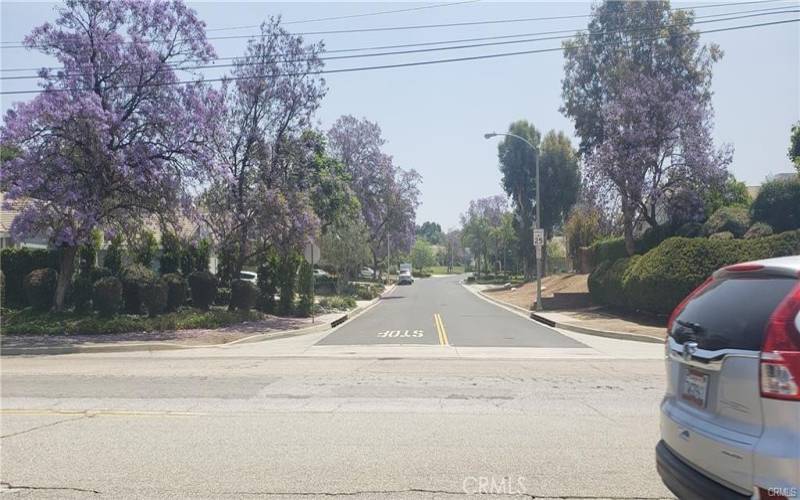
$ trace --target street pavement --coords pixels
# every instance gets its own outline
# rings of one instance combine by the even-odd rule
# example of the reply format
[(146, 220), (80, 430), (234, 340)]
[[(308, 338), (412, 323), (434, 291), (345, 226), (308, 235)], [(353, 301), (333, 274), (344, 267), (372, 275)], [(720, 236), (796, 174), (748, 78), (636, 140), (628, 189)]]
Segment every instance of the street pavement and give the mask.
[(427, 279), (418, 279), (411, 285), (398, 286), (380, 302), (373, 313), (356, 318), (320, 341), (319, 345), (421, 344), (441, 344), (457, 346), (490, 347), (544, 347), (561, 348), (586, 347), (581, 343), (554, 330), (517, 315), (511, 314), (468, 291), (461, 285), (462, 277), (447, 276)]
[[(595, 337), (549, 329), (471, 294), (452, 278), (431, 278), (391, 292), (399, 298), (383, 300), (356, 319), (332, 331), (238, 346), (170, 351), (3, 358), (0, 469), (1, 493), (11, 498), (399, 498), (615, 498), (670, 498), (654, 470), (654, 447), (658, 439), (658, 406), (664, 386), (662, 345)], [(424, 330), (423, 337), (382, 337), (380, 331)], [(442, 324), (447, 333), (443, 343), (439, 334)]]

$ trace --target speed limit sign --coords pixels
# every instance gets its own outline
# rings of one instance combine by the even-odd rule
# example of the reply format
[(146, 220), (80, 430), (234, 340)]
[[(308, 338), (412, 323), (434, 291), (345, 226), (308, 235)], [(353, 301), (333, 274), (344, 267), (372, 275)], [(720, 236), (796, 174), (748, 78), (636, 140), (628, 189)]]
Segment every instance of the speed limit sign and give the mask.
[(535, 247), (542, 247), (544, 244), (544, 230), (542, 229), (534, 229), (533, 232), (533, 243)]

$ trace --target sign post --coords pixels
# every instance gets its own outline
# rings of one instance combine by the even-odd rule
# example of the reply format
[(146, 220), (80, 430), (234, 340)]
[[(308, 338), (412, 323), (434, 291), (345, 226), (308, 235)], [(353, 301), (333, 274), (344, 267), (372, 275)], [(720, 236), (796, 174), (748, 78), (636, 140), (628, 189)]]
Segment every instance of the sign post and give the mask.
[(544, 235), (544, 230), (541, 228), (533, 228), (533, 243), (535, 248), (535, 252), (537, 265), (537, 287), (536, 310), (541, 312), (542, 308), (541, 293), (541, 281), (542, 267), (541, 262), (545, 240)]
[(315, 243), (310, 237), (304, 251), (304, 256), (306, 260), (312, 267), (312, 281), (311, 285), (312, 297), (314, 297), (311, 307), (312, 323), (315, 323), (315, 313), (314, 311), (316, 302), (315, 297), (315, 279), (316, 279), (313, 266), (319, 262), (321, 254), (320, 248)]

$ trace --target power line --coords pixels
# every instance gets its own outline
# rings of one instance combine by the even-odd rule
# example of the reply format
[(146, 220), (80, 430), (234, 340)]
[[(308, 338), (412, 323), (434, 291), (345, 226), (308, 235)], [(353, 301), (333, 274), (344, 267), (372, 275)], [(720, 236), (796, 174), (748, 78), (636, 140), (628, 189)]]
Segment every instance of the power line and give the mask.
[[(203, 80), (204, 83), (210, 83), (226, 81), (247, 80), (263, 78), (332, 74), (419, 66), (490, 59), (549, 52), (564, 51), (563, 47), (554, 47), (549, 48), (461, 57), (456, 58), (442, 59), (357, 67), (322, 70), (302, 73), (291, 73), (275, 75), (256, 75), (244, 77), (215, 78)], [(798, 22), (800, 18), (713, 29), (693, 32), (690, 34), (704, 34), (730, 31), (777, 25)], [(60, 89), (58, 88), (0, 92), (0, 95), (9, 95), (28, 94), (46, 92), (70, 92), (83, 90), (76, 88)], [(197, 82), (192, 80), (148, 84), (143, 86), (152, 87), (191, 84)], [(656, 40), (673, 36), (673, 33), (651, 38), (650, 40)], [(112, 88), (136, 88), (138, 85), (121, 85)]]
[[(388, 14), (416, 11), (437, 8), (480, 2), (480, 0), (465, 0), (454, 2), (437, 4), (410, 8), (372, 12), (368, 13), (327, 17), (283, 22), (284, 25), (307, 23), (336, 20), (349, 19)], [(261, 25), (246, 25), (223, 28), (216, 28), (206, 29), (207, 32), (218, 31), (223, 31), (259, 28)]]
[[(335, 56), (324, 56), (319, 59), (324, 61), (370, 57), (401, 55), (449, 50), (458, 50), (491, 46), (534, 42), (568, 38), (572, 36), (547, 36), (543, 37), (452, 46), (362, 54)], [(706, 20), (694, 21), (694, 24), (701, 24), (734, 20), (771, 15), (800, 12), (796, 9), (792, 10), (775, 11), (776, 8), (707, 15), (695, 17)], [(506, 35), (468, 39), (386, 46), (386, 48), (396, 47), (401, 48), (464, 42), (490, 40), (502, 40), (512, 37), (573, 33), (577, 30), (556, 30), (558, 31), (543, 32), (519, 35)], [(236, 63), (232, 64), (212, 64), (188, 66), (168, 66), (173, 69), (183, 71), (236, 67), (242, 65), (254, 65), (259, 63)], [(635, 28), (620, 30), (610, 30), (603, 32), (587, 33), (594, 36), (616, 32), (634, 32), (673, 27), (683, 23), (674, 23), (672, 24), (641, 28)], [(0, 77), (0, 80), (14, 80), (37, 79), (39, 75)], [(378, 50), (384, 47), (373, 47), (371, 48), (349, 49), (342, 49), (328, 53), (338, 52), (368, 50), (373, 49)], [(276, 62), (299, 62), (306, 61), (310, 59), (297, 59), (293, 60), (279, 60)], [(729, 16), (733, 14), (747, 14), (716, 19), (704, 19), (711, 17)], [(229, 59), (241, 59), (241, 56)], [(137, 71), (132, 69), (124, 72)]]
[[(583, 14), (581, 15), (520, 18), (463, 22), (420, 25), (391, 26), (367, 28), (360, 28), (333, 30), (298, 32), (292, 34), (303, 36), (374, 32), (424, 29), (458, 27), (514, 23), (548, 20), (583, 18), (592, 18), (593, 14)], [(682, 10), (695, 10), (701, 8), (708, 8), (724, 6), (734, 6), (750, 4), (761, 4), (782, 2), (787, 0), (756, 0), (747, 2), (741, 2), (733, 4), (713, 4), (689, 8), (683, 8), (669, 9), (673, 11)], [(210, 37), (206, 37), (207, 40), (248, 39), (260, 34), (246, 34), (244, 35), (234, 35)], [(27, 48), (22, 42), (0, 42), (1, 43), (16, 43), (16, 45), (2, 45), (0, 49), (21, 48)]]

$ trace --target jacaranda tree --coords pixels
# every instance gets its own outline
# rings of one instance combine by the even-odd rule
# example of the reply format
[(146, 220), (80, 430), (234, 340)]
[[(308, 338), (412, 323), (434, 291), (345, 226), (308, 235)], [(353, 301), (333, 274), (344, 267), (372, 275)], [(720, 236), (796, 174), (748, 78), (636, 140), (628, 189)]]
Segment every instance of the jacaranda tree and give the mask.
[(209, 158), (203, 144), (213, 120), (216, 94), (194, 78), (188, 84), (179, 80), (175, 69), (211, 60), (215, 53), (206, 40), (204, 23), (180, 1), (153, 0), (69, 1), (59, 8), (57, 21), (37, 27), (23, 42), (29, 48), (55, 57), (64, 68), (40, 71), (42, 92), (28, 102), (15, 104), (5, 115), (0, 141), (19, 154), (3, 164), (2, 187), (7, 201), (26, 200), (25, 207), (11, 226), (14, 238), (46, 234), (52, 245), (63, 248), (54, 308), (62, 310), (78, 247), (89, 239), (94, 228), (110, 234), (153, 215), (169, 218), (175, 211), (189, 203), (186, 180), (207, 171)]
[(598, 183), (612, 196), (619, 200), (627, 249), (630, 254), (634, 251), (633, 229), (639, 219), (654, 227), (659, 225), (658, 211), (675, 192), (688, 189), (701, 193), (724, 182), (732, 154), (729, 148), (715, 149), (711, 135), (713, 113), (711, 99), (712, 66), (722, 55), (716, 44), (700, 46), (699, 33), (692, 29), (693, 15), (691, 11), (671, 10), (668, 0), (643, 2), (604, 1), (593, 8), (593, 16), (587, 30), (565, 43), (565, 76), (562, 83), (563, 112), (574, 121), (586, 167), (586, 183)]
[(283, 247), (287, 250), (303, 243), (308, 235), (317, 232), (319, 221), (309, 199), (308, 185), (313, 174), (308, 169), (305, 159), (316, 143), (307, 144), (304, 133), (311, 125), (311, 119), (325, 93), (324, 80), (316, 74), (324, 65), (319, 57), (323, 48), (321, 44), (305, 44), (302, 37), (291, 34), (281, 26), (280, 19), (272, 18), (261, 25), (261, 33), (250, 41), (243, 56), (235, 60), (231, 79), (223, 83), (224, 111), (218, 118), (224, 126), (212, 142), (216, 160), (220, 166), (202, 200), (204, 217), (221, 249), (230, 259), (229, 275), (236, 277), (246, 262), (265, 254), (273, 246)]

